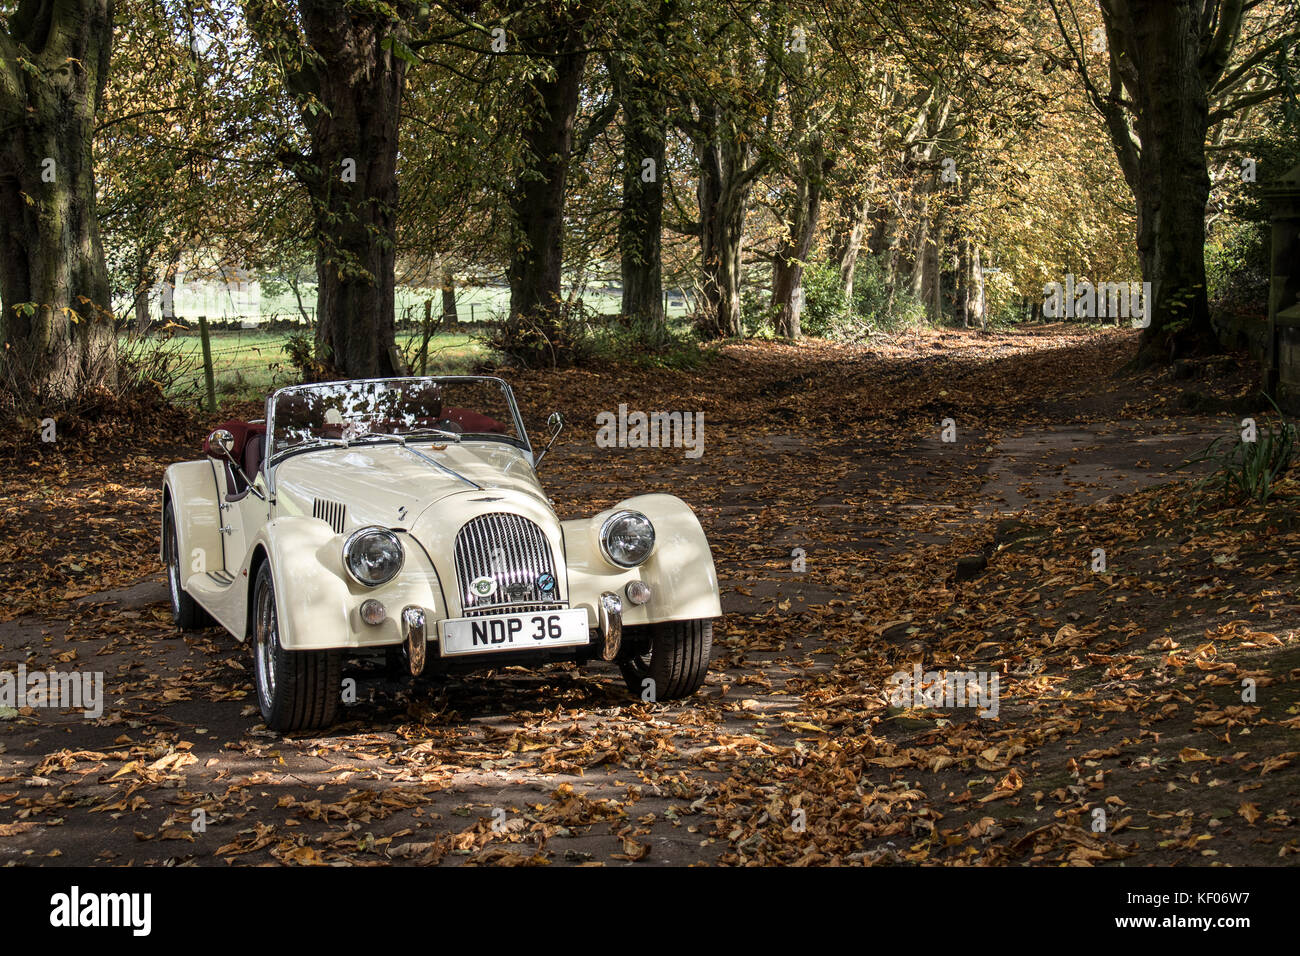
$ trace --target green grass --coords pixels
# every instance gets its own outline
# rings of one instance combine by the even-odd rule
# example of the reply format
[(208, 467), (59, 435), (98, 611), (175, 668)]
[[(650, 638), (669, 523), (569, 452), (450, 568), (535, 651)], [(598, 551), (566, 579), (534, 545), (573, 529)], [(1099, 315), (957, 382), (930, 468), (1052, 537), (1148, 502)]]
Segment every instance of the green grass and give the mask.
[[(183, 285), (175, 292), (174, 314), (192, 323), (200, 314), (211, 320), (237, 320), (243, 317), (255, 322), (271, 317), (301, 319), (297, 301), (291, 292), (262, 293), (254, 300), (233, 297), (220, 291), (214, 283), (193, 286)], [(458, 317), (461, 322), (488, 322), (498, 320), (508, 312), (510, 292), (505, 286), (462, 286), (456, 290)], [(395, 291), (396, 317), (399, 323), (419, 322), (424, 316), (424, 303), (431, 299), (434, 317), (441, 314), (441, 295), (438, 290), (398, 285)], [(583, 303), (597, 313), (611, 314), (619, 312), (621, 301), (619, 294), (593, 285), (584, 292)], [(300, 289), (308, 315), (314, 315), (316, 293), (314, 284), (308, 282)], [(672, 318), (687, 315), (686, 302), (674, 294), (666, 313)], [(150, 305), (156, 319), (160, 314), (160, 303), (155, 302)]]
[[(214, 331), (210, 335), (216, 390), (219, 398), (261, 399), (278, 387), (299, 382), (298, 372), (288, 363), (283, 348), (290, 332)], [(430, 338), (427, 370), (429, 374), (464, 372), (488, 353), (478, 340), (468, 335), (444, 333)], [(177, 336), (163, 347), (172, 348), (182, 357), (184, 372), (176, 378), (167, 392), (174, 398), (201, 396), (203, 391), (202, 350), (199, 334), (195, 333)], [(396, 341), (408, 355), (419, 345), (418, 336), (411, 333), (399, 333)]]

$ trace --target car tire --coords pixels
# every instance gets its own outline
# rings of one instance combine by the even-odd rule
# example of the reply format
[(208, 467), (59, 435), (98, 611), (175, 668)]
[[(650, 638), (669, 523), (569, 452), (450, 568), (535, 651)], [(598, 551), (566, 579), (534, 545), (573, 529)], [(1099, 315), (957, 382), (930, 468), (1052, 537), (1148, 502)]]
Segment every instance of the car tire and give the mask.
[(653, 680), (653, 700), (660, 701), (682, 699), (694, 693), (704, 682), (710, 661), (713, 629), (712, 619), (667, 622), (625, 629), (624, 640), (629, 652), (618, 661), (626, 685), (634, 695), (641, 697), (647, 689), (646, 680)]
[(280, 732), (322, 729), (335, 722), (340, 707), (341, 689), (342, 652), (338, 650), (304, 651), (288, 651), (280, 644), (273, 576), (268, 561), (260, 566), (254, 585), (253, 600), (253, 625), (251, 639), (254, 662), (254, 682), (263, 719), (268, 728)]
[(165, 561), (173, 619), (175, 624), (182, 630), (196, 630), (214, 626), (217, 622), (184, 589), (181, 583), (179, 547), (174, 512), (169, 500), (164, 507), (163, 520), (163, 536)]

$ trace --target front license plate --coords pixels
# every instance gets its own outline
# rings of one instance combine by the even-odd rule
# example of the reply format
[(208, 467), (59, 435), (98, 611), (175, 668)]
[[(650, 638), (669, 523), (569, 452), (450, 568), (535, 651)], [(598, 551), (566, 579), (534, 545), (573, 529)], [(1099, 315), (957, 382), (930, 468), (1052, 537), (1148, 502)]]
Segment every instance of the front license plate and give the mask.
[(586, 609), (574, 609), (518, 613), (444, 620), (441, 624), (441, 649), (444, 657), (500, 651), (517, 651), (562, 646), (585, 645), (590, 639)]

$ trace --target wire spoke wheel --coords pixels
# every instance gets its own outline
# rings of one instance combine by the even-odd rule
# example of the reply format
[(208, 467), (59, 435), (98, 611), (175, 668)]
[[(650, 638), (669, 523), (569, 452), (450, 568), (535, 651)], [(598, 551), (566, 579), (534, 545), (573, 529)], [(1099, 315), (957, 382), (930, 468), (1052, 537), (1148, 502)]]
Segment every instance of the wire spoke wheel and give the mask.
[(270, 712), (275, 699), (276, 679), (276, 669), (275, 652), (279, 647), (274, 592), (268, 578), (259, 580), (255, 608), (255, 666), (259, 693), (264, 712)]
[(280, 621), (272, 572), (268, 561), (260, 565), (254, 586), (251, 642), (259, 704), (265, 724), (273, 730), (284, 732), (321, 729), (335, 722), (341, 702), (342, 652), (336, 649), (310, 650), (286, 649), (282, 642)]

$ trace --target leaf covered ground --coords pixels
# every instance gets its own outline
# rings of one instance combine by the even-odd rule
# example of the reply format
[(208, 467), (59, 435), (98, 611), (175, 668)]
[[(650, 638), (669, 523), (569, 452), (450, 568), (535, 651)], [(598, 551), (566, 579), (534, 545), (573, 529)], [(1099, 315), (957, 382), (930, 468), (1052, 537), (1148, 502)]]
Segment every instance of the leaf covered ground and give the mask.
[[(535, 433), (554, 408), (572, 422), (541, 475), (563, 518), (593, 513), (633, 493), (670, 491), (695, 506), (709, 535), (724, 593), (710, 676), (694, 699), (668, 704), (633, 701), (612, 668), (508, 669), (441, 681), (393, 681), (377, 662), (352, 661), (361, 698), (327, 734), (280, 737), (260, 725), (247, 650), (219, 629), (180, 635), (171, 624), (157, 551), (159, 484), (167, 463), (192, 456), (214, 420), (156, 408), (128, 409), (95, 422), (61, 423), (58, 442), (11, 434), (0, 443), (0, 669), (103, 670), (108, 690), (102, 718), (42, 709), (0, 712), (0, 859), (6, 863), (215, 865), (1080, 864), (1287, 864), (1300, 849), (1296, 771), (1300, 764), (1300, 550), (1294, 478), (1263, 508), (1198, 500), (1180, 463), (1250, 414), (1253, 373), (1225, 360), (1129, 374), (1130, 333), (1051, 326), (990, 335), (932, 331), (863, 346), (746, 344), (727, 346), (696, 372), (607, 369), (511, 375)], [(633, 409), (705, 412), (705, 450), (597, 448), (595, 416), (623, 403)], [(899, 673), (997, 675), (997, 710), (893, 698), (890, 678)]]

